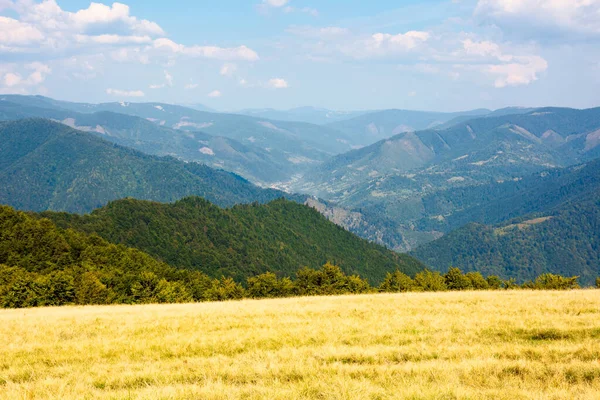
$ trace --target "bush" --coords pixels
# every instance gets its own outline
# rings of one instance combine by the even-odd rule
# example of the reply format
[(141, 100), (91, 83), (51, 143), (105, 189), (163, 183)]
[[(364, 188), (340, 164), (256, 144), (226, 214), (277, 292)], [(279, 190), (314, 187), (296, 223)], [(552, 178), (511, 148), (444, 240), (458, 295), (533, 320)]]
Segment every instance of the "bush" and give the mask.
[(444, 279), (446, 286), (448, 290), (468, 290), (472, 288), (471, 280), (465, 276), (461, 270), (457, 268), (451, 267), (448, 272), (444, 275)]
[(567, 290), (576, 289), (580, 287), (578, 283), (579, 277), (565, 277), (548, 273), (542, 275), (537, 278), (533, 285), (533, 289), (544, 290)]
[(414, 289), (415, 283), (413, 279), (407, 275), (397, 270), (393, 273), (388, 273), (386, 277), (378, 289), (382, 292), (395, 293), (402, 292), (406, 292), (410, 291)]
[(290, 296), (293, 291), (293, 284), (289, 278), (277, 279), (276, 275), (272, 272), (268, 272), (263, 274), (253, 277), (247, 279), (247, 296), (254, 298), (273, 298)]
[(438, 272), (433, 272), (429, 270), (425, 270), (415, 275), (415, 281), (416, 287), (421, 289), (424, 291), (443, 291), (447, 290), (447, 288), (444, 277)]
[(499, 276), (492, 275), (487, 277), (487, 280), (488, 288), (492, 290), (499, 290), (505, 287), (503, 280), (498, 277)]
[(480, 272), (470, 272), (465, 275), (467, 279), (469, 279), (471, 287), (476, 290), (487, 290), (491, 287), (490, 286), (488, 282), (483, 276)]
[(600, 278), (599, 276), (596, 280), (596, 287), (600, 289)]

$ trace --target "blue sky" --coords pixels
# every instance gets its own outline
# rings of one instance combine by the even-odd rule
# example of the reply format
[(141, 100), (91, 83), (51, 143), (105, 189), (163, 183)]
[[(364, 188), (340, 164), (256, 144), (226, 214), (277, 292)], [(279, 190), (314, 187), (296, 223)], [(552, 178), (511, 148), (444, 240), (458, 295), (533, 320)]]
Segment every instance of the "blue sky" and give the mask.
[(600, 0), (441, 0), (419, 1), (298, 0), (134, 1), (93, 3), (71, 0), (0, 0), (0, 93), (42, 94), (66, 100), (97, 102), (108, 101), (157, 101), (175, 103), (201, 103), (223, 111), (247, 108), (289, 108), (308, 105), (343, 110), (394, 108), (450, 111), (486, 107), (558, 105), (582, 108), (600, 105)]

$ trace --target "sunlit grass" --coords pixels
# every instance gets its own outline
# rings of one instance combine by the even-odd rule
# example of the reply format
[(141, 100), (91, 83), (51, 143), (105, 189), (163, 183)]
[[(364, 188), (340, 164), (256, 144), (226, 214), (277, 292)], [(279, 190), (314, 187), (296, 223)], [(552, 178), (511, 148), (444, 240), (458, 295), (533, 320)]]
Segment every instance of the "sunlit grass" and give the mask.
[(505, 292), (425, 293), (307, 298), (205, 304), (56, 308), (0, 311), (0, 399), (76, 399), (99, 398), (122, 399), (394, 399), (600, 399), (600, 291), (582, 290), (566, 292)]

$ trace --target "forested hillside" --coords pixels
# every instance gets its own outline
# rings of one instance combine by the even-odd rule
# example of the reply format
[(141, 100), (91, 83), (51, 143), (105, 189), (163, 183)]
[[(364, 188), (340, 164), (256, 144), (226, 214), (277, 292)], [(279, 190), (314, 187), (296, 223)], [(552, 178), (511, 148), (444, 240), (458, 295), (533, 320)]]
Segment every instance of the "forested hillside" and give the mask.
[(388, 272), (398, 269), (412, 276), (424, 267), (409, 256), (396, 254), (384, 248), (361, 239), (330, 222), (314, 209), (287, 200), (278, 200), (265, 205), (256, 204), (235, 206), (229, 209), (221, 209), (200, 198), (190, 197), (172, 204), (163, 204), (129, 199), (114, 202), (85, 216), (60, 213), (42, 213), (63, 228), (72, 228), (92, 234), (97, 234), (111, 242), (137, 248), (166, 262), (173, 266), (201, 271), (213, 277), (230, 276), (241, 282), (248, 277), (266, 272), (274, 272), (280, 275), (291, 276), (303, 266), (319, 266), (331, 261), (348, 274), (357, 274), (374, 282), (380, 282)]
[(569, 203), (552, 213), (531, 215), (504, 224), (494, 225), (470, 224), (447, 235), (436, 241), (417, 248), (412, 254), (433, 268), (442, 271), (454, 266), (470, 271), (480, 271), (485, 274), (494, 274), (506, 278), (515, 278), (520, 281), (530, 280), (541, 274), (550, 273), (581, 277), (582, 284), (591, 286), (600, 274), (600, 198), (597, 193), (590, 199)]
[(109, 143), (90, 134), (72, 129), (64, 125), (46, 120), (31, 119), (11, 122), (0, 122), (0, 202), (20, 209), (38, 211), (50, 210), (76, 212), (88, 212), (113, 200), (127, 197), (168, 202), (192, 195), (201, 196), (221, 206), (227, 206), (255, 201), (265, 202), (284, 196), (281, 191), (260, 189), (241, 177), (194, 163), (185, 163), (174, 159), (149, 156), (130, 149)]

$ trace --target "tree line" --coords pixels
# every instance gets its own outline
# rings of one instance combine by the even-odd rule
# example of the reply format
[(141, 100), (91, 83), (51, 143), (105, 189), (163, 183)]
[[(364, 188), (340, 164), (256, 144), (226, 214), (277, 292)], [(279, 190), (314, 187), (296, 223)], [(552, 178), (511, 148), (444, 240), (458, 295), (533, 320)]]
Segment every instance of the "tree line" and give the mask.
[[(288, 277), (278, 278), (276, 274), (269, 272), (248, 278), (244, 286), (230, 278), (212, 279), (199, 271), (171, 271), (172, 275), (168, 277), (149, 270), (137, 274), (111, 275), (87, 265), (46, 274), (29, 272), (22, 268), (0, 265), (0, 305), (5, 308), (17, 308), (46, 306), (168, 303), (180, 303), (229, 300), (279, 298), (299, 296), (314, 296), (381, 293), (462, 291), (467, 290), (513, 290), (520, 289), (543, 290), (568, 290), (580, 288), (576, 277), (567, 277), (551, 274), (540, 275), (536, 280), (519, 285), (513, 280), (503, 280), (496, 276), (485, 277), (478, 272), (463, 273), (459, 268), (452, 268), (445, 274), (428, 270), (417, 273), (414, 278), (399, 271), (389, 273), (379, 286), (373, 286), (366, 280), (356, 275), (347, 275), (337, 266), (328, 263), (319, 269), (304, 268), (298, 271), (294, 280)], [(600, 289), (600, 277), (595, 283)]]

